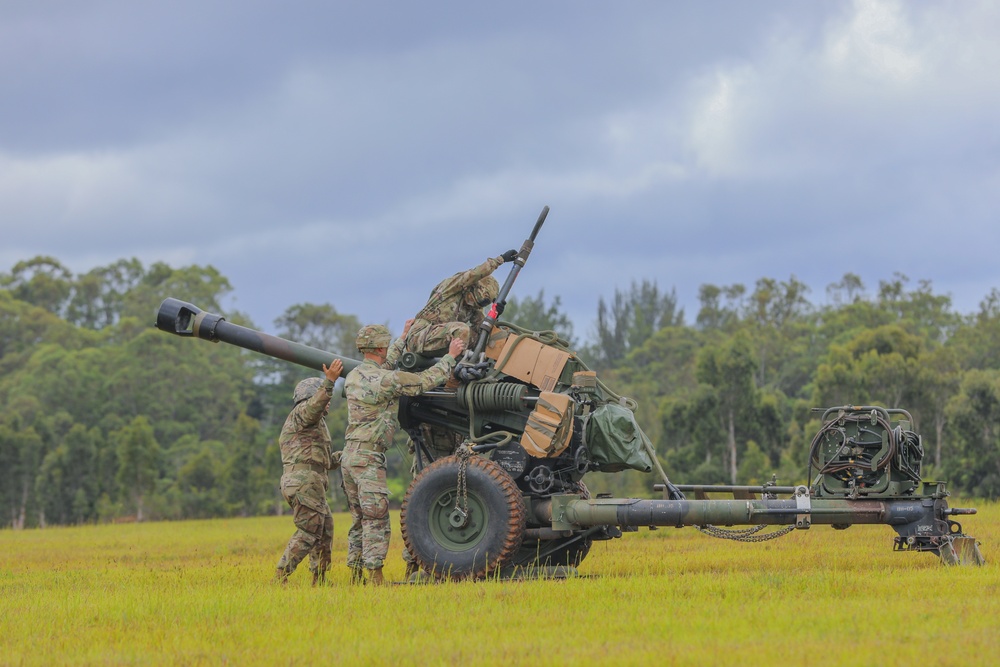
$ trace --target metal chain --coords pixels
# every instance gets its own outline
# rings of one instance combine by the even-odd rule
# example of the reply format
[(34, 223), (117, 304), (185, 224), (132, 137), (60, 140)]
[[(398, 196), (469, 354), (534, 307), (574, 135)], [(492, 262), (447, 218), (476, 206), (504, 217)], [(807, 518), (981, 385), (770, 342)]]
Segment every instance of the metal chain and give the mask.
[(794, 525), (785, 526), (772, 532), (761, 535), (755, 534), (763, 529), (766, 525), (759, 525), (748, 529), (734, 530), (720, 528), (712, 525), (707, 525), (703, 526), (696, 526), (697, 530), (707, 535), (718, 538), (751, 543), (758, 543), (778, 538), (783, 536), (795, 529)]
[(469, 508), (467, 482), (467, 474), (468, 462), (472, 455), (472, 449), (465, 443), (463, 443), (457, 448), (456, 453), (459, 459), (459, 464), (455, 510), (459, 513), (467, 520), (469, 515)]

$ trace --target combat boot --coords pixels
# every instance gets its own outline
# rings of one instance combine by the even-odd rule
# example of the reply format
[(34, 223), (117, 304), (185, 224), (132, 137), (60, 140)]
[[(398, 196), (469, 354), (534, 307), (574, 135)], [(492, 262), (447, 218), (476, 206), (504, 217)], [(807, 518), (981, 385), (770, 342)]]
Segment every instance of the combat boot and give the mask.
[(277, 568), (272, 583), (279, 584), (283, 586), (288, 583), (288, 573), (285, 569), (281, 568)]
[(407, 563), (404, 577), (408, 582), (412, 575), (416, 574), (419, 570), (419, 565), (415, 561), (411, 561)]
[(353, 585), (365, 585), (367, 582), (364, 572), (364, 568), (359, 566), (357, 567), (351, 567), (351, 576), (350, 583)]
[(371, 569), (370, 575), (370, 579), (372, 584), (376, 586), (381, 586), (385, 583), (382, 571), (382, 568)]
[(326, 571), (315, 571), (313, 572), (312, 587), (322, 586), (326, 584)]

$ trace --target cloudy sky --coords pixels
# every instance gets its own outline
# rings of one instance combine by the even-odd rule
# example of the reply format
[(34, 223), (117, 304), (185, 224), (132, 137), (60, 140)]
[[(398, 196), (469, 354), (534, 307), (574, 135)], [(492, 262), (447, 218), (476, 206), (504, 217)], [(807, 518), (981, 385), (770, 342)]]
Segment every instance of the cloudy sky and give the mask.
[(439, 279), (521, 244), (545, 204), (552, 209), (514, 293), (560, 296), (582, 339), (592, 330), (598, 300), (645, 278), (674, 290), (693, 321), (699, 285), (797, 279), (810, 286), (813, 303), (825, 302), (826, 286), (853, 271), (873, 290), (898, 272), (950, 295), (957, 310), (971, 313), (1000, 277), (1000, 2), (729, 1), (335, 2), (57, 0), (0, 2), (0, 272), (33, 255), (52, 255), (77, 273), (124, 258), (215, 266), (235, 287), (228, 306), (248, 314), (264, 331), (291, 304), (329, 302), (342, 312), (400, 327)]

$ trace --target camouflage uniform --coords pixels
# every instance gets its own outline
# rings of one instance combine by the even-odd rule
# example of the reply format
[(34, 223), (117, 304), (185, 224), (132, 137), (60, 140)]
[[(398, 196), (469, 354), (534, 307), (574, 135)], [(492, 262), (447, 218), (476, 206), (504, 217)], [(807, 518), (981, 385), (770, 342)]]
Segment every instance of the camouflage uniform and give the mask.
[(385, 363), (380, 366), (368, 358), (348, 374), (345, 380), (345, 392), (348, 403), (348, 422), (342, 468), (344, 487), (353, 521), (348, 537), (348, 566), (354, 568), (381, 569), (387, 555), (390, 533), (385, 465), (385, 453), (398, 426), (397, 414), (399, 396), (414, 396), (443, 383), (450, 375), (457, 361), (447, 353), (433, 366), (419, 373), (391, 370), (402, 349), (402, 339), (397, 339), (389, 349)]
[[(484, 318), (482, 306), (466, 303), (465, 293), (471, 288), (475, 290), (480, 282), (491, 275), (505, 261), (501, 255), (487, 260), (476, 267), (456, 274), (438, 284), (433, 290), (426, 304), (417, 314), (406, 338), (406, 350), (434, 357), (447, 350), (450, 340), (457, 337), (470, 344), (471, 331), (479, 327)], [(491, 299), (496, 297), (495, 287)]]
[[(502, 255), (487, 260), (474, 268), (454, 275), (439, 283), (432, 291), (427, 303), (415, 317), (406, 339), (405, 350), (431, 357), (437, 356), (446, 350), (451, 339), (458, 338), (470, 345), (473, 330), (478, 329), (484, 319), (481, 305), (468, 303), (466, 295), (470, 290), (477, 302), (481, 299), (494, 299), (499, 288), (491, 274), (506, 261)], [(433, 460), (451, 454), (462, 440), (461, 436), (446, 429), (422, 423), (419, 427), (424, 446)], [(411, 438), (408, 447), (411, 454), (415, 453), (416, 445)], [(410, 473), (416, 474), (416, 457)], [(409, 554), (404, 550), (404, 560), (409, 561)], [(491, 287), (486, 286), (489, 281), (493, 281)]]
[(325, 419), (334, 384), (325, 378), (320, 385), (317, 378), (317, 389), (310, 397), (297, 403), (286, 419), (279, 436), (283, 473), (280, 483), (281, 493), (293, 511), (293, 520), (297, 529), (291, 538), (278, 564), (278, 570), (287, 577), (308, 554), (310, 558), (310, 569), (315, 576), (323, 577), (330, 566), (333, 531), (333, 520), (326, 496), (329, 482), (328, 471), (337, 467), (340, 453), (332, 454), (331, 439)]

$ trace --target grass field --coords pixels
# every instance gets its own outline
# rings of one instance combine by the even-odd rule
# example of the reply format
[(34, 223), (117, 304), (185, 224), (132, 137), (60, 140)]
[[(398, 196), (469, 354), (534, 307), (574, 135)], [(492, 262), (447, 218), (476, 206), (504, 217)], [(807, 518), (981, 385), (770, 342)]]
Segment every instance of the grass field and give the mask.
[[(345, 561), (347, 515), (335, 515), (334, 571), (328, 587), (313, 589), (304, 564), (284, 588), (269, 583), (275, 564), (293, 528), (289, 517), (95, 526), (0, 532), (0, 665), (95, 665), (490, 664), (593, 664), (760, 665), (781, 663), (835, 665), (983, 665), (1000, 663), (1000, 505), (980, 502), (978, 516), (963, 517), (966, 531), (981, 540), (986, 567), (945, 567), (932, 555), (891, 552), (893, 530), (884, 526), (857, 526), (842, 532), (819, 526), (762, 544), (735, 543), (707, 537), (690, 528), (643, 531), (594, 545), (577, 578), (563, 581), (471, 582), (421, 586), (351, 587)], [(394, 525), (387, 575), (402, 578), (398, 525)]]

